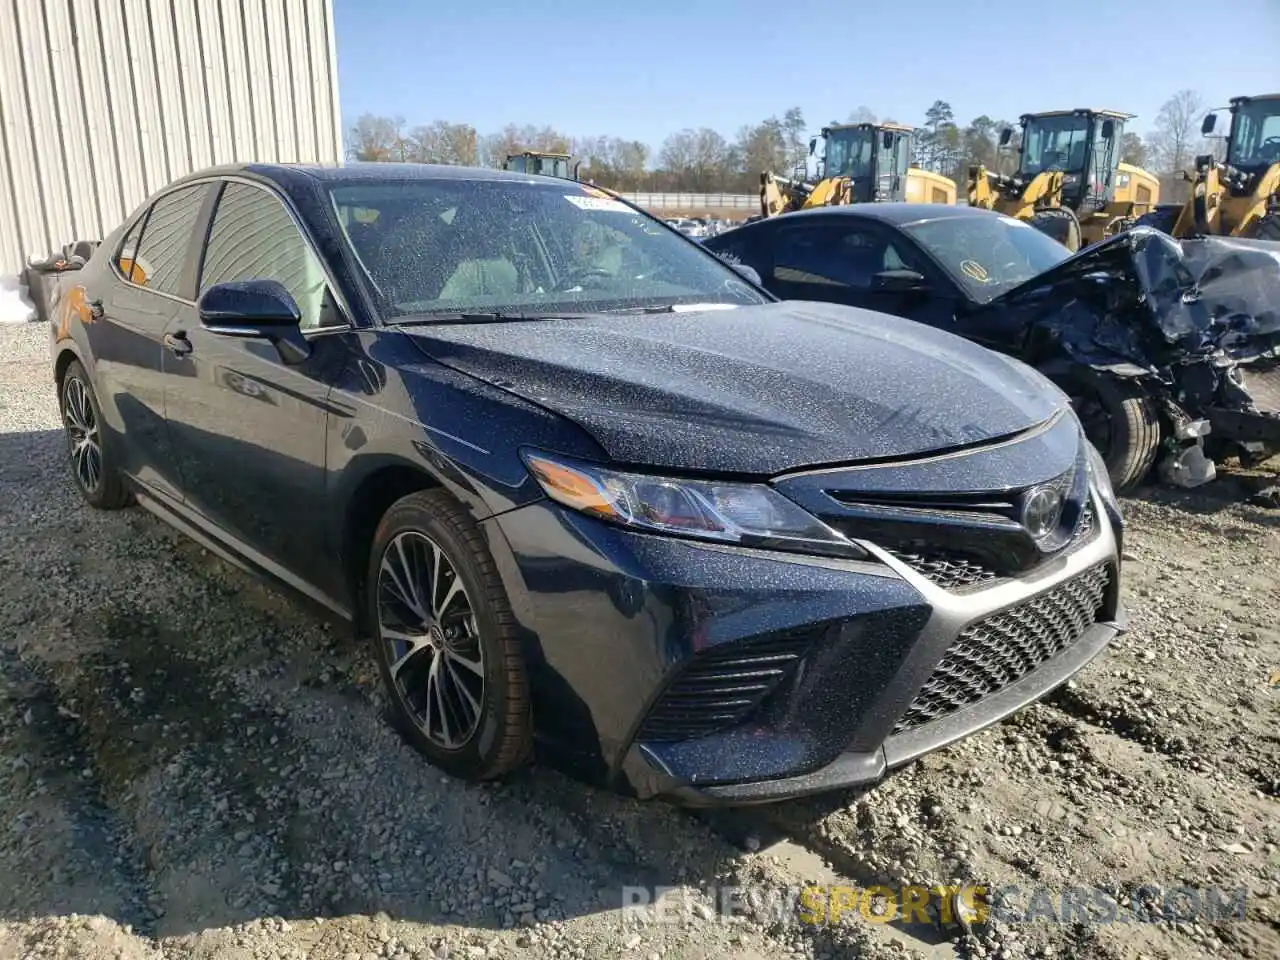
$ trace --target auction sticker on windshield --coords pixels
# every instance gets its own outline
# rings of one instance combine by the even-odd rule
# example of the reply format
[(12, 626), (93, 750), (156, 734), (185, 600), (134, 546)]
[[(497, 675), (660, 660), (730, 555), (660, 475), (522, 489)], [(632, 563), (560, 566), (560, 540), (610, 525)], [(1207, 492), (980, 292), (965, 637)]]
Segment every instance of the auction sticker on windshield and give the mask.
[(630, 207), (616, 199), (576, 195), (566, 195), (565, 199), (581, 209), (597, 211), (618, 212), (632, 214), (636, 212)]

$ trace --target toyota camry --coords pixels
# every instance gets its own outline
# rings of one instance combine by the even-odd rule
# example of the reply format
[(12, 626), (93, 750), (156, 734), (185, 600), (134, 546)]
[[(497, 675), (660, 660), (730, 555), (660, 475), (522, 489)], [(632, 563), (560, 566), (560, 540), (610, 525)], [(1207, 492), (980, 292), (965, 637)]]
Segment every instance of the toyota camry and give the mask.
[(1065, 681), (1118, 632), (1120, 514), (1104, 468), (1062, 393), (1030, 367), (942, 331), (849, 306), (776, 300), (740, 271), (628, 203), (589, 185), (507, 172), (382, 164), (325, 167), (251, 165), (211, 169), (164, 187), (102, 243), (51, 314), (52, 369), (65, 427), (71, 479), (94, 508), (140, 505), (217, 553), (350, 620), (375, 649), (395, 722), (430, 761), (463, 778), (496, 778), (537, 753), (614, 790), (704, 804), (761, 802), (878, 780), (891, 770), (1000, 719)]

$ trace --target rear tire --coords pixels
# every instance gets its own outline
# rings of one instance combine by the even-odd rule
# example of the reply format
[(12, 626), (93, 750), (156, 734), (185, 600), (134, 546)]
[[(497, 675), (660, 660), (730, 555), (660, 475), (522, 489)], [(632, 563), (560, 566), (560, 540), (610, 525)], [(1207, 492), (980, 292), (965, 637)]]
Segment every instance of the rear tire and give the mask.
[(1137, 383), (1090, 371), (1079, 371), (1060, 381), (1060, 386), (1068, 393), (1090, 441), (1098, 448), (1107, 466), (1114, 487), (1119, 494), (1129, 492), (1138, 486), (1151, 471), (1159, 450), (1161, 427), (1156, 404)]
[(1079, 222), (1073, 211), (1064, 207), (1043, 210), (1034, 214), (1029, 222), (1032, 226), (1066, 246), (1073, 254), (1082, 247), (1082, 234)]
[(514, 615), (501, 579), (482, 533), (464, 509), (444, 491), (434, 490), (410, 494), (392, 505), (379, 523), (371, 546), (365, 602), (380, 671), (391, 703), (392, 720), (409, 742), (435, 765), (460, 778), (477, 781), (499, 777), (524, 764), (532, 750), (532, 722), (530, 693)]
[(110, 440), (103, 428), (101, 410), (88, 375), (79, 361), (71, 361), (64, 374), (59, 391), (60, 410), (67, 440), (69, 463), (73, 482), (88, 504), (99, 509), (118, 509), (129, 505), (131, 496), (117, 468)]

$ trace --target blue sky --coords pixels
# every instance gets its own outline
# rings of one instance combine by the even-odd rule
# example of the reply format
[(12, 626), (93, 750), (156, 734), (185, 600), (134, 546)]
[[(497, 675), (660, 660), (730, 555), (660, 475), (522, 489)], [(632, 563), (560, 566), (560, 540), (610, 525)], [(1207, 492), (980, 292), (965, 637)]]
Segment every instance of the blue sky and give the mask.
[[(1224, 105), (1229, 96), (1280, 90), (1280, 0), (1069, 0), (1057, 5), (987, 0), (986, 5), (928, 0), (871, 3), (804, 0), (663, 0), (593, 5), (565, 0), (475, 0), (334, 0), (341, 105), (345, 126), (363, 112), (403, 116), (410, 126), (436, 119), (472, 123), (483, 135), (511, 122), (552, 126), (572, 136), (617, 135), (658, 145), (666, 135), (684, 127), (711, 126), (731, 138), (739, 127), (801, 105), (812, 132), (864, 104), (880, 115), (918, 124), (934, 99), (948, 99), (960, 124), (979, 114), (1014, 120), (1022, 112), (1083, 106), (1108, 107), (1139, 115), (1129, 128), (1145, 133), (1165, 98), (1182, 87), (1196, 89), (1211, 106)], [(979, 20), (964, 15), (985, 7), (988, 15)]]

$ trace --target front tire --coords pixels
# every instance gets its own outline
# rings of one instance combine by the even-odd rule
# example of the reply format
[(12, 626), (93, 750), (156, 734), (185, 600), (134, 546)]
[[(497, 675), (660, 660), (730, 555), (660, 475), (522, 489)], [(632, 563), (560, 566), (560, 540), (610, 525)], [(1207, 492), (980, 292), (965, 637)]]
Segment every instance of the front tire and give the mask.
[(511, 606), (484, 536), (463, 508), (442, 490), (413, 493), (396, 502), (381, 519), (374, 536), (367, 575), (366, 603), (380, 672), (391, 703), (392, 719), (406, 738), (435, 765), (460, 778), (477, 781), (498, 777), (524, 764), (532, 748), (532, 720), (528, 683)]
[(1266, 214), (1254, 222), (1251, 226), (1248, 238), (1276, 242), (1280, 242), (1280, 213), (1272, 212)]
[(1072, 209), (1064, 207), (1046, 209), (1035, 213), (1029, 222), (1032, 226), (1061, 243), (1073, 254), (1082, 247), (1082, 233), (1079, 221)]
[(1156, 404), (1137, 383), (1087, 371), (1077, 371), (1060, 384), (1071, 399), (1089, 440), (1098, 448), (1107, 466), (1113, 486), (1118, 493), (1127, 493), (1136, 488), (1151, 471), (1159, 450), (1161, 428)]
[(60, 408), (67, 442), (72, 479), (80, 493), (91, 506), (101, 509), (118, 509), (128, 505), (131, 496), (120, 475), (102, 426), (101, 410), (87, 373), (79, 361), (72, 361), (65, 372), (60, 389)]

